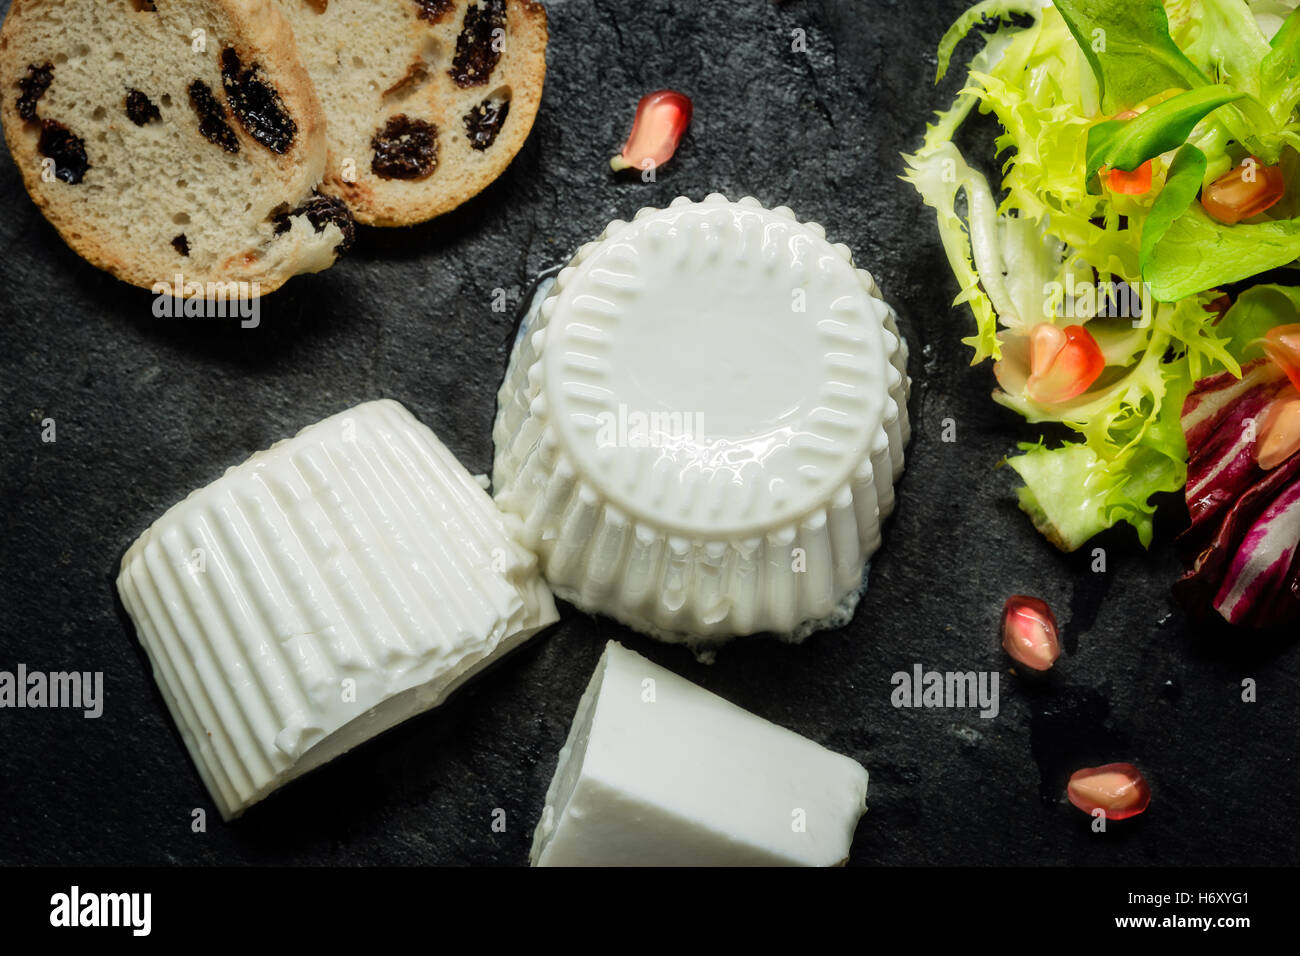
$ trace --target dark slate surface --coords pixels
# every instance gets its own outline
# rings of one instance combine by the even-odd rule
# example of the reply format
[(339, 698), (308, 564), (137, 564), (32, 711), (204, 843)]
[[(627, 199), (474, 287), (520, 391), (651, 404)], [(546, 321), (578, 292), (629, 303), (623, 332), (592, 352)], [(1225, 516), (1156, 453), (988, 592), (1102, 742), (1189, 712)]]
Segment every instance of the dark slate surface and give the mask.
[[(957, 87), (932, 88), (933, 48), (964, 2), (687, 3), (680, 0), (552, 0), (550, 66), (544, 104), (529, 143), (499, 183), (454, 214), (410, 231), (364, 231), (352, 258), (325, 274), (297, 279), (264, 302), (261, 327), (245, 331), (233, 320), (153, 319), (150, 296), (91, 268), (68, 250), (31, 204), (7, 155), (0, 163), (0, 339), (4, 437), (0, 668), (103, 670), (107, 710), (98, 721), (56, 711), (0, 710), (0, 861), (50, 863), (522, 863), (567, 726), (605, 639), (613, 637), (743, 706), (858, 759), (872, 771), (870, 806), (853, 847), (854, 864), (1284, 863), (1297, 859), (1296, 643), (1189, 623), (1167, 593), (1178, 567), (1170, 542), (1184, 518), (1175, 502), (1149, 555), (1125, 532), (1106, 536), (1108, 571), (1092, 573), (1087, 555), (1062, 556), (1039, 538), (1013, 504), (1013, 475), (994, 466), (1028, 430), (989, 400), (991, 371), (967, 368), (966, 316), (948, 308), (954, 289), (929, 215), (898, 176), (900, 151), (916, 146), (925, 120)], [(788, 205), (852, 247), (900, 309), (912, 348), (914, 437), (898, 504), (866, 598), (852, 624), (794, 648), (763, 639), (731, 647), (713, 666), (565, 607), (561, 623), (434, 713), (416, 719), (287, 789), (230, 826), (220, 823), (167, 715), (111, 584), (122, 551), (166, 507), (253, 452), (325, 416), (377, 396), (402, 400), (476, 473), (490, 469), (493, 405), (513, 316), (491, 310), (494, 288), (517, 300), (529, 281), (619, 216), (714, 190)], [(693, 96), (696, 120), (678, 155), (653, 184), (612, 177), (605, 162), (625, 137), (638, 96), (667, 85)], [(1010, 675), (996, 637), (1002, 600), (1011, 592), (1035, 592), (1053, 603), (1066, 629), (1067, 654), (1050, 677), (1031, 685)], [(1096, 835), (1061, 795), (1072, 768), (1129, 759), (1146, 769), (1156, 796), (1146, 816)], [(890, 675), (914, 666), (1001, 671), (1001, 715), (986, 721), (971, 711), (893, 709)], [(191, 833), (192, 809), (209, 808), (207, 833)], [(1244, 677), (1258, 681), (1258, 703), (1239, 701)], [(57, 443), (42, 444), (39, 421), (56, 419)], [(807, 54), (791, 52), (792, 30), (806, 30)], [(957, 442), (940, 441), (943, 418), (956, 420)], [(489, 826), (496, 807), (508, 811), (506, 833)]]

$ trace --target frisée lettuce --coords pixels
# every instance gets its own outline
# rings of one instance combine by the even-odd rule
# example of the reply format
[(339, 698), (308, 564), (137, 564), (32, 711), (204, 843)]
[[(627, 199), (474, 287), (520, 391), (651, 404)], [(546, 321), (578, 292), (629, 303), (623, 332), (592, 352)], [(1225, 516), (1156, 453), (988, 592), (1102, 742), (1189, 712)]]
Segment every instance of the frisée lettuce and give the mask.
[[(994, 399), (1034, 423), (1059, 422), (1072, 436), (1063, 442), (1025, 442), (1007, 462), (1021, 479), (1020, 505), (1046, 537), (1063, 550), (1074, 550), (1104, 529), (1127, 522), (1149, 546), (1157, 493), (1179, 491), (1186, 485), (1188, 452), (1179, 417), (1197, 380), (1219, 374), (1239, 377), (1253, 342), (1225, 318), (1223, 289), (1300, 258), (1300, 205), (1289, 191), (1269, 214), (1227, 225), (1202, 207), (1206, 187), (1239, 168), (1248, 183), (1254, 163), (1293, 171), (1300, 166), (1300, 14), (1289, 0), (1056, 0), (983, 0), (954, 24), (939, 43), (938, 77), (945, 76), (963, 39), (980, 25), (985, 39), (954, 102), (929, 125), (919, 150), (905, 157), (905, 177), (937, 215), (940, 239), (960, 289), (954, 303), (968, 306), (974, 318), (972, 365), (993, 359), (1000, 387)], [(1047, 402), (1029, 386), (1056, 338), (1036, 334), (1041, 324), (1084, 328), (1106, 366), (1080, 393)], [(975, 111), (994, 116), (1002, 128), (991, 150), (1002, 166), (996, 189), (953, 142), (958, 128)]]

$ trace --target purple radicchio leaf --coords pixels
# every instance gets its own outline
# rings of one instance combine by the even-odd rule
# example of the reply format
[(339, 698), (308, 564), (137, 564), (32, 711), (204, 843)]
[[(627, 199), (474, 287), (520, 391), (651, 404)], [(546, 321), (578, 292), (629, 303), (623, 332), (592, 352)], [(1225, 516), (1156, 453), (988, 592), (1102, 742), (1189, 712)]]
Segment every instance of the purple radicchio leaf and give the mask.
[(1300, 453), (1265, 472), (1256, 462), (1256, 427), (1270, 401), (1288, 384), (1284, 375), (1266, 359), (1244, 366), (1241, 380), (1227, 373), (1198, 381), (1184, 404), (1182, 422), (1189, 450), (1188, 479), (1185, 493), (1193, 524), (1179, 539), (1190, 568), (1174, 589), (1192, 608), (1217, 610), (1229, 623), (1251, 627), (1268, 627), (1300, 619)]

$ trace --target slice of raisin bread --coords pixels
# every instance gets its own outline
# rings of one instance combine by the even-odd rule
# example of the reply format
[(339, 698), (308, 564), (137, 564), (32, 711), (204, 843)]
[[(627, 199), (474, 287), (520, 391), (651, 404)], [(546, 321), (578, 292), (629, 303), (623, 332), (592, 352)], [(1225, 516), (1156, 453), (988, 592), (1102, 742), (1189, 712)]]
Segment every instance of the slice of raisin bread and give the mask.
[(0, 34), (0, 113), (9, 147), (33, 199), (75, 252), (130, 283), (150, 288), (183, 276), (191, 296), (196, 283), (210, 298), (213, 284), (247, 283), (250, 295), (272, 291), (292, 275), (328, 268), (356, 229), (347, 209), (337, 200), (315, 194), (326, 160), (324, 119), (310, 79), (296, 53), (289, 25), (271, 0), (14, 0)]
[(291, 22), (301, 55), (315, 84), (328, 120), (329, 158), (323, 191), (345, 199), (360, 222), (383, 226), (407, 225), (423, 221), (453, 209), (482, 190), (505, 170), (528, 136), (540, 102), (546, 67), (547, 22), (544, 8), (531, 0), (278, 0)]

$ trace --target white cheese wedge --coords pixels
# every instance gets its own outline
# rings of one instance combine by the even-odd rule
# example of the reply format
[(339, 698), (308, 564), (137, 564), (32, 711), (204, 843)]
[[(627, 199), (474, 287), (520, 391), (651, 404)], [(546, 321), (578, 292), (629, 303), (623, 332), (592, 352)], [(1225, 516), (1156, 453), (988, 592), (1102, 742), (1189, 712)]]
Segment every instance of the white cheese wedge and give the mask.
[(581, 701), (549, 790), (531, 852), (531, 863), (540, 866), (609, 865), (835, 865), (846, 861), (857, 823), (865, 810), (868, 772), (853, 760), (742, 709), (610, 641)]
[(519, 522), (498, 512), (488, 495), (432, 432), (395, 401), (375, 401), (333, 416), (256, 455), (170, 509), (133, 544), (122, 561), (118, 587), (182, 737), (224, 819), (231, 819), (282, 785), (417, 713), (430, 709), (481, 668), (558, 619), (553, 599), (539, 575), (535, 556), (519, 544)]

